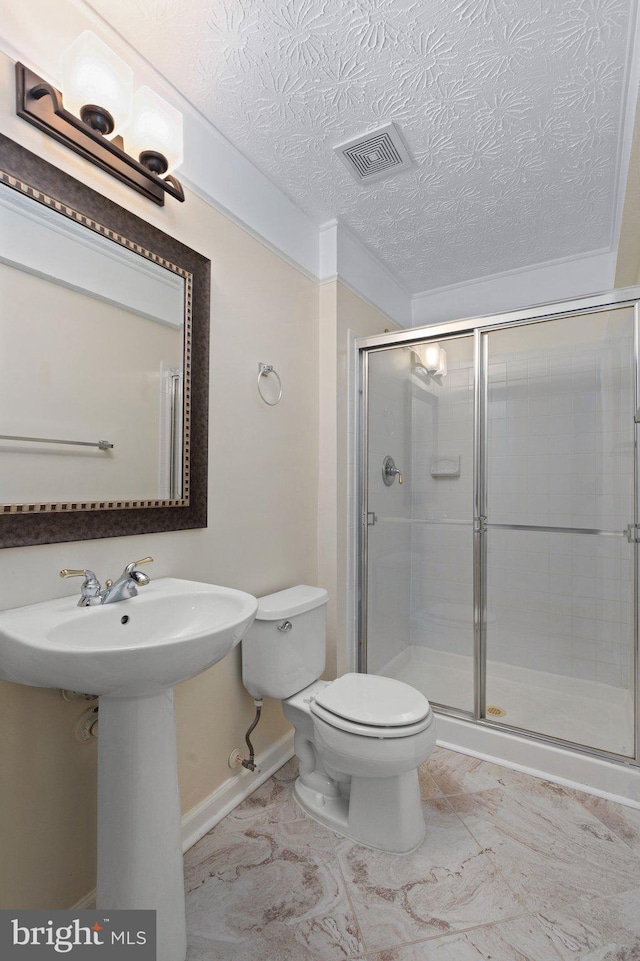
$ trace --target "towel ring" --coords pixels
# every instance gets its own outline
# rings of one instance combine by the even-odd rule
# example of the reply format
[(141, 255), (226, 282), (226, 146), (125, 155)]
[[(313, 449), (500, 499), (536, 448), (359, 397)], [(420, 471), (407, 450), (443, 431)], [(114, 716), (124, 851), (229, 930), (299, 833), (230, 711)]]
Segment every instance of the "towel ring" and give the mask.
[[(263, 363), (258, 363), (258, 372), (257, 383), (258, 391), (263, 402), (269, 406), (276, 406), (280, 401), (282, 397), (282, 386), (280, 377), (274, 367)], [(272, 401), (267, 399), (264, 395), (261, 388), (261, 377), (266, 377), (270, 374), (273, 374), (277, 380), (278, 386), (278, 395), (276, 399)]]

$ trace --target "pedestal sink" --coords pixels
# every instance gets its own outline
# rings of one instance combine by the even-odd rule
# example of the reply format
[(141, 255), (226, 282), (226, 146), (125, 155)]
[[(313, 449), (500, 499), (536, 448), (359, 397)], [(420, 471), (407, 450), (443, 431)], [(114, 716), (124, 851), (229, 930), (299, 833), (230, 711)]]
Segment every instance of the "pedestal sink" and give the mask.
[(0, 613), (0, 678), (28, 685), (76, 690), (100, 695), (98, 759), (98, 864), (97, 907), (106, 909), (145, 908), (157, 910), (157, 961), (185, 961), (186, 947), (180, 804), (178, 784), (173, 686), (215, 664), (236, 646), (256, 615), (257, 600), (247, 593), (207, 584), (172, 578), (158, 578), (129, 600), (101, 606), (78, 608), (76, 596), (57, 599)]

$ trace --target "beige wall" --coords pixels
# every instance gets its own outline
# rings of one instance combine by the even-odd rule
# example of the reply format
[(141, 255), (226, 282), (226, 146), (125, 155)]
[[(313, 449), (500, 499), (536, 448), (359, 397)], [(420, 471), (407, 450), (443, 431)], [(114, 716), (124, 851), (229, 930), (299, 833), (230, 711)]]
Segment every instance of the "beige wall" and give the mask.
[(318, 550), (319, 556), (319, 581), (330, 593), (327, 638), (327, 677), (340, 676), (347, 668), (346, 644), (349, 612), (349, 600), (347, 590), (347, 567), (350, 542), (349, 529), (349, 450), (353, 448), (350, 426), (351, 415), (348, 390), (350, 332), (363, 336), (382, 332), (397, 325), (345, 285), (336, 280), (321, 284), (319, 302), (320, 429), (319, 498)]
[(625, 191), (623, 211), (617, 254), (615, 279), (614, 284), (616, 288), (640, 284), (640, 116), (640, 100), (637, 107), (631, 153)]
[[(118, 574), (126, 562), (150, 553), (155, 559), (150, 576), (172, 575), (234, 586), (258, 595), (299, 582), (318, 583), (317, 550), (318, 461), (318, 292), (315, 284), (210, 206), (188, 192), (184, 206), (170, 199), (159, 209), (13, 115), (13, 63), (0, 56), (0, 126), (4, 133), (212, 260), (209, 529), (4, 550), (0, 554), (0, 610), (77, 592), (78, 582), (61, 582), (57, 571), (63, 567), (92, 567), (101, 579)], [(0, 696), (0, 907), (69, 907), (94, 887), (95, 745), (75, 741), (72, 727), (85, 706), (64, 703), (58, 692), (1, 683)], [(208, 672), (179, 686), (176, 693), (181, 793), (185, 812), (209, 795), (231, 775), (226, 760), (233, 748), (242, 746), (244, 733), (253, 716), (253, 703), (241, 686), (238, 650)], [(257, 362), (273, 363), (282, 378), (284, 397), (279, 407), (269, 408), (260, 401), (256, 392)], [(287, 731), (278, 703), (269, 702), (254, 738), (258, 753)]]
[(337, 345), (338, 330), (337, 317), (337, 282), (333, 281), (321, 285), (319, 289), (319, 348), (318, 352), (319, 382), (319, 480), (318, 507), (318, 584), (328, 590), (330, 596), (327, 611), (327, 661), (325, 675), (330, 678), (336, 678), (337, 591), (338, 587), (336, 577), (337, 507)]

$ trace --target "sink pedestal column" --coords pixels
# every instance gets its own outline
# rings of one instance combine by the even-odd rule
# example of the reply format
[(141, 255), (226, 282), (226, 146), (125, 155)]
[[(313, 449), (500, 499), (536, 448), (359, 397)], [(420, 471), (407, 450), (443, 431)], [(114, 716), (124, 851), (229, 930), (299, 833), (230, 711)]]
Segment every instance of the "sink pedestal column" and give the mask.
[(173, 693), (171, 688), (158, 694), (129, 697), (101, 696), (99, 700), (98, 777), (98, 861), (97, 906), (102, 909), (155, 909), (157, 913), (157, 961), (184, 961), (186, 954), (186, 931), (181, 830), (181, 813), (178, 783), (176, 735)]

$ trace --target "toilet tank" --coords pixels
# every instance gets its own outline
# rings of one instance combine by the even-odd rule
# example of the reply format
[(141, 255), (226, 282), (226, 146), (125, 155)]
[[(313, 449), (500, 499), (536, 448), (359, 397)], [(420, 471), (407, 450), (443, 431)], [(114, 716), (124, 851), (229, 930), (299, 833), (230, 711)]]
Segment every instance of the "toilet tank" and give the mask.
[(303, 585), (294, 587), (259, 598), (256, 617), (241, 641), (243, 683), (248, 692), (255, 698), (267, 696), (279, 699), (285, 699), (300, 691), (319, 678), (324, 671), (326, 647), (326, 609), (328, 594), (325, 589)]

